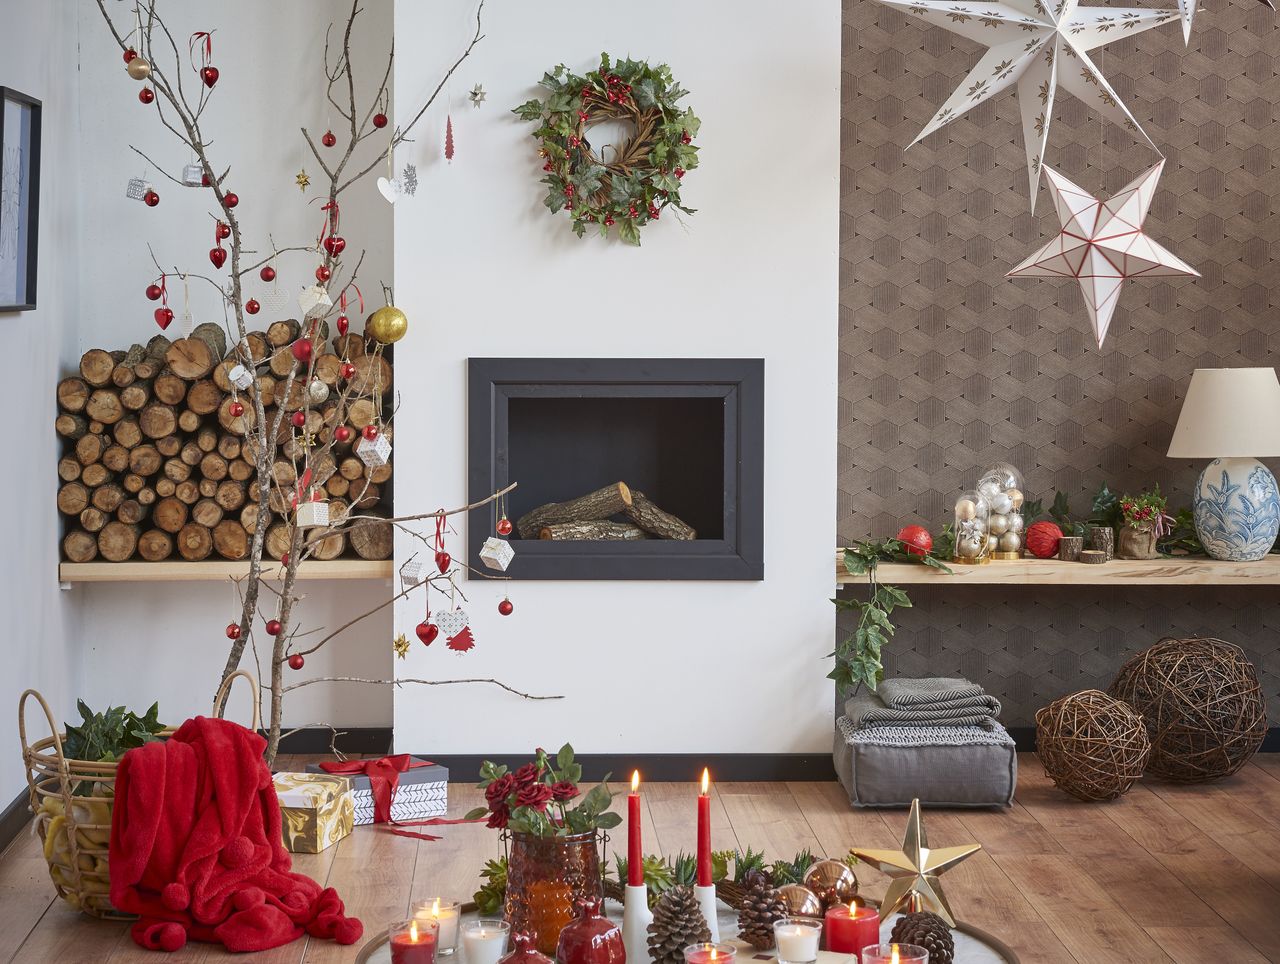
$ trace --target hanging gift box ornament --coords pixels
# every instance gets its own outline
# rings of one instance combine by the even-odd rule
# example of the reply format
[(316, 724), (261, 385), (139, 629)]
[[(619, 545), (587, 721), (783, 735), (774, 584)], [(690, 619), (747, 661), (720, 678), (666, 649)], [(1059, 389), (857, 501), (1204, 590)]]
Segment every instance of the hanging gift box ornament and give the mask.
[(330, 525), (330, 510), (328, 501), (307, 501), (299, 504), (297, 510), (296, 518), (298, 526), (303, 528), (326, 527)]
[(333, 304), (331, 299), (324, 287), (318, 284), (305, 287), (297, 300), (305, 318), (317, 317), (326, 314)]
[(489, 537), (484, 542), (479, 553), (479, 557), (489, 568), (500, 571), (506, 571), (511, 561), (514, 557), (514, 551), (509, 542), (497, 537)]
[(415, 555), (402, 566), (400, 570), (402, 581), (405, 587), (415, 587), (425, 582), (423, 561)]
[(228, 372), (228, 379), (237, 388), (243, 390), (247, 390), (254, 382), (253, 374), (243, 365), (237, 364)]
[(204, 175), (202, 166), (197, 163), (190, 163), (184, 166), (182, 173), (182, 183), (187, 186), (194, 187), (203, 187)]
[(130, 178), (127, 183), (126, 188), (126, 198), (133, 200), (142, 200), (147, 193), (151, 188), (150, 182), (142, 178)]
[(358, 456), (366, 466), (375, 467), (386, 465), (390, 459), (391, 451), (391, 445), (384, 434), (380, 433), (372, 440), (362, 437), (356, 449)]
[(466, 652), (475, 647), (474, 638), (469, 627), (469, 617), (465, 610), (459, 607), (436, 614), (436, 623), (446, 638), (446, 646), (451, 650), (457, 652)]

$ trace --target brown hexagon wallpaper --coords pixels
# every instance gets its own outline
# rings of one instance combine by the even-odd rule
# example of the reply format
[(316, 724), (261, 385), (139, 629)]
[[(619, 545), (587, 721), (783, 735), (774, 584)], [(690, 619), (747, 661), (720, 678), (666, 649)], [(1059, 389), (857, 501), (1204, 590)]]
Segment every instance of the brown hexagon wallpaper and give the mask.
[[(1202, 278), (1126, 282), (1103, 350), (1097, 350), (1076, 282), (1004, 278), (1004, 273), (1059, 229), (1050, 196), (1042, 187), (1035, 217), (1030, 213), (1016, 94), (1008, 91), (903, 151), (984, 51), (984, 47), (871, 0), (844, 0), (842, 143), (838, 540), (890, 535), (911, 520), (936, 529), (949, 519), (954, 497), (990, 463), (1008, 459), (1023, 470), (1029, 495), (1049, 499), (1061, 488), (1082, 513), (1101, 481), (1130, 492), (1156, 483), (1184, 505), (1201, 465), (1164, 457), (1190, 371), (1197, 367), (1275, 365), (1280, 351), (1280, 220), (1273, 210), (1280, 197), (1280, 20), (1256, 0), (1211, 0), (1201, 5), (1187, 47), (1177, 21), (1095, 51), (1095, 62), (1168, 160), (1145, 230), (1202, 273)], [(1028, 725), (1036, 708), (1066, 692), (1108, 683), (1126, 657), (1166, 634), (1214, 634), (1240, 643), (1258, 666), (1274, 720), (1280, 719), (1280, 594), (1268, 589), (917, 589), (886, 657), (886, 670), (910, 676), (964, 674), (1004, 699), (1008, 723)], [(1087, 189), (1108, 196), (1159, 159), (1152, 150), (1060, 94), (1045, 162)]]

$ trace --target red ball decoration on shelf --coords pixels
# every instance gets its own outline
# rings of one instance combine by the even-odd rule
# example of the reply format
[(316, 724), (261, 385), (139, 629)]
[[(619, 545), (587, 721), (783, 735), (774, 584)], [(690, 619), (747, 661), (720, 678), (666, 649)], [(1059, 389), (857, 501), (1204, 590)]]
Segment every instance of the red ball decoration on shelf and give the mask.
[(305, 663), (304, 657), (298, 653), (294, 653), (288, 657), (288, 666), (295, 671), (300, 670), (304, 667)]
[(364, 427), (362, 434), (364, 439), (371, 442), (376, 440), (379, 433), (378, 429), (375, 425), (371, 424)]
[(213, 88), (220, 76), (219, 70), (215, 67), (211, 66), (207, 66), (201, 69), (201, 79), (207, 88)]
[(215, 233), (216, 237), (221, 240), (228, 238), (231, 234), (231, 228), (225, 221), (218, 220), (216, 224)]
[(306, 338), (299, 338), (291, 345), (291, 351), (295, 359), (305, 364), (310, 361), (313, 351), (313, 347), (310, 341)]
[(257, 314), (260, 310), (260, 303), (255, 299), (250, 298), (245, 304), (244, 308), (247, 313), (251, 315)]
[(147, 298), (154, 301), (160, 299), (163, 294), (163, 290), (158, 284), (152, 284), (147, 286), (145, 293)]
[(924, 556), (932, 549), (933, 543), (932, 537), (927, 529), (919, 525), (909, 525), (902, 528), (897, 534), (896, 539), (902, 543), (905, 551), (912, 556)]
[(331, 271), (326, 265), (319, 265), (315, 271), (316, 280), (322, 283), (327, 282), (331, 276)]
[(211, 262), (216, 269), (221, 269), (225, 263), (227, 257), (227, 253), (225, 249), (220, 247), (213, 247), (209, 253), (209, 258)]
[(244, 405), (237, 401), (232, 401), (228, 406), (228, 413), (233, 417), (239, 417), (243, 415), (244, 411)]
[(146, 105), (150, 104), (154, 101), (155, 97), (154, 93), (150, 87), (143, 87), (139, 92), (138, 98), (142, 104)]
[(154, 207), (158, 205), (160, 201), (160, 198), (157, 192), (153, 189), (148, 189), (143, 196), (143, 200), (146, 205), (150, 207)]
[(225, 632), (228, 639), (235, 640), (241, 636), (241, 629), (238, 623), (232, 622), (227, 625)]
[(438, 628), (435, 624), (428, 621), (424, 621), (415, 626), (415, 631), (418, 637), (425, 646), (429, 646), (436, 638), (439, 632)]
[(1051, 558), (1057, 555), (1060, 542), (1064, 535), (1060, 527), (1056, 524), (1047, 520), (1034, 523), (1027, 530), (1025, 540), (1026, 549), (1035, 557), (1043, 559)]
[(513, 530), (513, 526), (510, 520), (506, 516), (502, 516), (497, 522), (495, 527), (496, 531), (499, 535), (506, 536), (510, 534)]
[(130, 47), (123, 51), (123, 61), (127, 64), (137, 57), (138, 55), (135, 49)]
[(340, 376), (346, 380), (350, 380), (356, 373), (356, 368), (354, 364), (349, 362), (344, 362), (340, 367)]
[(334, 436), (337, 442), (346, 443), (351, 437), (351, 431), (346, 425), (341, 425), (334, 429)]
[(327, 130), (321, 137), (321, 143), (326, 147), (332, 148), (336, 145), (337, 139), (331, 130)]
[(154, 316), (156, 322), (162, 330), (166, 329), (173, 319), (174, 315), (171, 309), (167, 307), (156, 308)]
[(295, 411), (291, 417), (292, 424), (297, 428), (301, 428), (305, 426), (306, 418), (304, 411)]
[(276, 277), (276, 271), (271, 265), (265, 265), (260, 272), (260, 277), (263, 282), (272, 282)]
[(239, 200), (238, 195), (233, 192), (229, 192), (224, 195), (224, 202), (228, 208), (235, 208), (238, 204)]
[(273, 636), (279, 635), (283, 627), (278, 619), (272, 619), (267, 621), (265, 628), (267, 633)]
[(498, 605), (498, 613), (504, 616), (508, 616), (512, 614), (514, 607), (509, 598), (504, 598)]
[(385, 113), (379, 112), (372, 117), (372, 122), (375, 127), (380, 129), (385, 127), (388, 123), (388, 118)]

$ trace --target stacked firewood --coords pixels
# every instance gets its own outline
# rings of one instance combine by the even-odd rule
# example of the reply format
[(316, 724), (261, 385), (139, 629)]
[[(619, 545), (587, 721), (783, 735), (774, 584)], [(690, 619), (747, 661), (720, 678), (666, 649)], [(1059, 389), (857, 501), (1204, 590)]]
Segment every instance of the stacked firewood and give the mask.
[[(58, 382), (55, 430), (67, 443), (58, 467), (61, 482), (56, 505), (68, 521), (63, 544), (64, 557), (71, 562), (222, 558), (247, 559), (260, 511), (273, 514), (265, 542), (266, 553), (277, 560), (288, 550), (290, 530), (287, 522), (307, 444), (324, 448), (325, 455), (312, 459), (309, 487), (327, 499), (333, 524), (339, 524), (352, 508), (364, 513), (384, 499), (392, 465), (368, 466), (356, 455), (363, 427), (379, 422), (381, 397), (391, 389), (392, 369), (383, 353), (366, 353), (363, 338), (352, 333), (334, 339), (334, 351), (317, 355), (312, 383), (297, 378), (282, 398), (294, 360), (289, 347), (300, 335), (299, 322), (286, 319), (246, 338), (253, 359), (252, 384), (236, 395), (230, 379), (239, 359), (228, 353), (224, 328), (215, 324), (199, 324), (188, 337), (171, 341), (163, 335), (124, 351), (88, 350), (80, 360), (79, 373)], [(368, 560), (391, 556), (390, 527), (363, 526), (331, 535), (311, 553), (314, 559), (334, 559), (349, 551)], [(271, 483), (264, 499), (254, 464), (254, 446), (262, 444), (250, 398), (260, 395), (269, 427), (282, 407), (286, 413), (275, 440)], [(339, 408), (336, 401), (344, 358), (354, 366), (345, 412), (346, 442), (335, 440)], [(302, 410), (305, 391), (312, 401), (301, 426), (290, 415)]]
[(641, 492), (620, 481), (568, 501), (541, 505), (517, 519), (516, 527), (521, 538), (562, 541), (627, 541), (650, 538), (693, 540), (697, 538), (696, 530), (684, 521), (658, 507)]

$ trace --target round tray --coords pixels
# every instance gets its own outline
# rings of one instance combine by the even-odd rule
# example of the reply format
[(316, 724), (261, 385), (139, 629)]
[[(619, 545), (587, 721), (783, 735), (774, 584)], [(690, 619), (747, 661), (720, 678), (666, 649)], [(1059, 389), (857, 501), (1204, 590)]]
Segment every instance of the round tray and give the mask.
[[(1018, 955), (1001, 940), (974, 926), (960, 921), (954, 931), (956, 950), (954, 964), (1021, 964)], [(391, 964), (386, 928), (379, 928), (362, 946), (356, 958), (356, 964)], [(777, 961), (775, 952), (757, 952), (744, 942), (728, 939), (739, 948), (739, 961)], [(721, 903), (718, 923), (722, 935), (736, 934), (737, 930), (737, 912)], [(822, 951), (816, 964), (853, 964), (854, 956)], [(469, 964), (459, 942), (459, 948), (452, 956), (437, 956), (437, 964)], [(606, 916), (621, 925), (621, 907), (615, 901), (606, 901)], [(887, 943), (894, 924), (900, 916), (895, 914), (881, 924), (881, 939)], [(462, 921), (480, 917), (473, 903), (463, 904)]]

